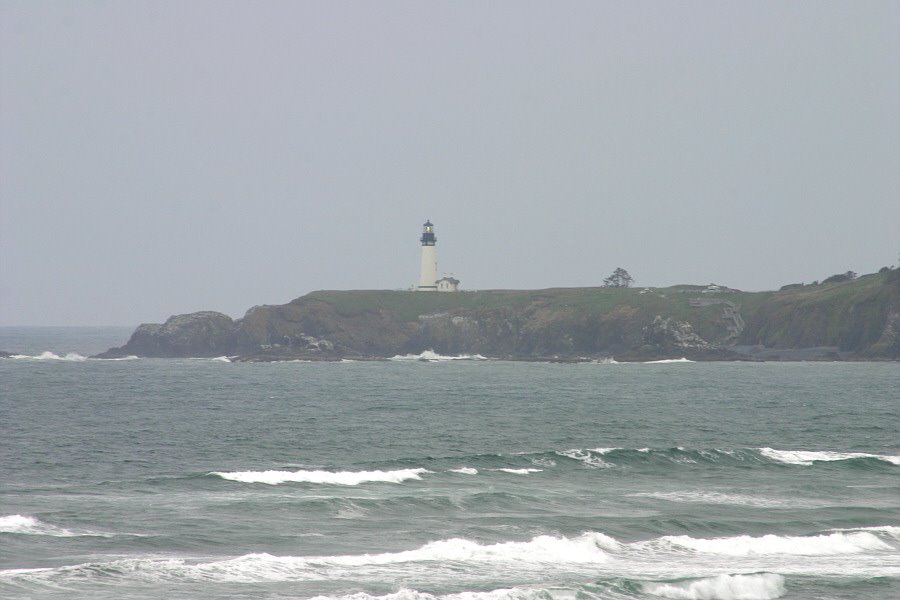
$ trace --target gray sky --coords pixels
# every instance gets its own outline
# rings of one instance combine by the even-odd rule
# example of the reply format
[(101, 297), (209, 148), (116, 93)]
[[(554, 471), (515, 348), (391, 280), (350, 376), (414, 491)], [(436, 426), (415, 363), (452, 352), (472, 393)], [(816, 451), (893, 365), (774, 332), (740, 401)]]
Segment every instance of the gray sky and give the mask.
[(753, 291), (846, 271), (870, 272), (896, 262), (900, 243), (900, 2), (164, 2), (3, 2), (0, 6), (0, 324), (134, 324), (206, 308), (240, 316), (251, 305), (282, 303), (315, 289), (404, 288), (418, 280), (420, 224), (428, 217), (436, 224), (439, 272), (454, 272), (465, 289), (595, 286), (617, 266), (626, 267), (641, 286), (715, 282)]

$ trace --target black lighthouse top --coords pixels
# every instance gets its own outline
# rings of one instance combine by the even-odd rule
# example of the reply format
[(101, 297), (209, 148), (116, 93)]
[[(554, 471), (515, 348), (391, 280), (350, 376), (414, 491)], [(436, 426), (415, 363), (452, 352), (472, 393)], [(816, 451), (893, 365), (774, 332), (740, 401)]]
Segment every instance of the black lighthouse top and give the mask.
[(436, 238), (434, 232), (434, 227), (430, 220), (426, 220), (423, 226), (423, 233), (420, 239), (422, 246), (434, 246), (436, 242)]

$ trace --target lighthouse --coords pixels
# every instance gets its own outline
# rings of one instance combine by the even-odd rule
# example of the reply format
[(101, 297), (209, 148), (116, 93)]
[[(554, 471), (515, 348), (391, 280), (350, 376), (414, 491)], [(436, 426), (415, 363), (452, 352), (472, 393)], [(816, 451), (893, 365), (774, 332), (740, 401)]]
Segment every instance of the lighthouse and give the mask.
[(421, 253), (420, 276), (419, 284), (417, 289), (420, 291), (437, 291), (437, 277), (436, 238), (434, 232), (434, 226), (428, 219), (423, 225), (423, 232), (420, 239), (421, 245)]

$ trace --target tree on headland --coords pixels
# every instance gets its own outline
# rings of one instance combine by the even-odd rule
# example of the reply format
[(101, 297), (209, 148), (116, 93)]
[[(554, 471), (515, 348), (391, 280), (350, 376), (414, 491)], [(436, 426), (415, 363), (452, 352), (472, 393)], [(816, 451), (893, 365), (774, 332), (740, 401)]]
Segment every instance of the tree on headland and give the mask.
[(634, 283), (634, 280), (630, 274), (624, 269), (618, 266), (611, 275), (603, 280), (603, 287), (613, 287), (617, 288), (621, 287), (628, 288)]
[(851, 281), (857, 277), (856, 273), (852, 271), (847, 271), (846, 273), (836, 274), (829, 277), (822, 281), (822, 284), (835, 283), (843, 282), (847, 281)]

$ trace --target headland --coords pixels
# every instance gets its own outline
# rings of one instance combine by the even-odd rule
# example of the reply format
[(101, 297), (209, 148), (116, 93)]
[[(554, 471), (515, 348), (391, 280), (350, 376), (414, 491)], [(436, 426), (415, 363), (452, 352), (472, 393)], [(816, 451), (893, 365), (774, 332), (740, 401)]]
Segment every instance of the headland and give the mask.
[(486, 290), (442, 294), (390, 290), (316, 291), (282, 305), (255, 306), (236, 320), (222, 313), (207, 311), (173, 316), (163, 324), (141, 324), (124, 346), (108, 350), (96, 358), (140, 357), (204, 357), (227, 356), (237, 361), (321, 360), (376, 360), (432, 350), (443, 355), (475, 354), (509, 360), (587, 361), (613, 357), (617, 360), (653, 360), (685, 357), (692, 360), (900, 360), (900, 269), (884, 269), (877, 273), (819, 284), (786, 286), (779, 291), (745, 292), (723, 286), (681, 285), (663, 288), (558, 288), (535, 290)]

